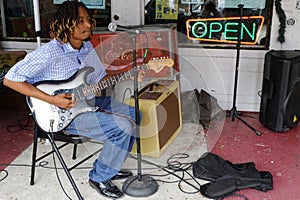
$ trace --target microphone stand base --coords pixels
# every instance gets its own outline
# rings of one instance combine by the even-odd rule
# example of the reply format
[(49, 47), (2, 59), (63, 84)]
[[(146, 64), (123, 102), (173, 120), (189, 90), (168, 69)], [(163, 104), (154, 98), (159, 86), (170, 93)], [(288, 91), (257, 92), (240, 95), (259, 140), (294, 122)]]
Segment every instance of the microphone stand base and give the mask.
[(137, 176), (132, 176), (127, 179), (124, 183), (122, 189), (124, 193), (130, 196), (137, 197), (147, 197), (155, 193), (158, 189), (158, 185), (156, 181), (152, 178), (151, 177), (146, 175), (142, 175), (141, 177)]

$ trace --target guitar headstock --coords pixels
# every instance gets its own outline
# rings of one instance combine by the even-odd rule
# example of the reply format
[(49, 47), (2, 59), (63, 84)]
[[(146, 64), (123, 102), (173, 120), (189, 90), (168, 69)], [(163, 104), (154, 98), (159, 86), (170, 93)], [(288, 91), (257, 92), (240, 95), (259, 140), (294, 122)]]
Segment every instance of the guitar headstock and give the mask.
[(149, 69), (153, 70), (156, 73), (160, 72), (163, 68), (167, 66), (167, 67), (171, 67), (175, 64), (174, 63), (173, 59), (169, 58), (154, 58), (150, 60), (149, 59), (148, 65), (147, 63)]

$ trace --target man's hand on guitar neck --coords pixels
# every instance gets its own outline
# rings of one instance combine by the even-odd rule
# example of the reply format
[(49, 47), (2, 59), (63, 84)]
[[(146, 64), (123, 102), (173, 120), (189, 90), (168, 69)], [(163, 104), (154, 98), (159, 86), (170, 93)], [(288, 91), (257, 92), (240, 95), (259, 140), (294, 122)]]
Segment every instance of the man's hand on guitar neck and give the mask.
[[(139, 70), (138, 78), (138, 82), (142, 82), (145, 75), (145, 71), (143, 70)], [(134, 77), (131, 77), (130, 80), (134, 80)]]

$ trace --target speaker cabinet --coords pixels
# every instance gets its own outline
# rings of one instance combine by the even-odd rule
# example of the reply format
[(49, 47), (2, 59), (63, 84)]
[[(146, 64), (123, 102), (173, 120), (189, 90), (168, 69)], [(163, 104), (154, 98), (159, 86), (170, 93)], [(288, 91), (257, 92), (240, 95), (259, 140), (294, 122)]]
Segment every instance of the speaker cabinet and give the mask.
[[(142, 155), (153, 157), (160, 157), (160, 156), (172, 142), (181, 130), (182, 126), (181, 109), (180, 94), (180, 90), (178, 81), (170, 80), (161, 80), (150, 83), (139, 92), (139, 108), (142, 113), (142, 117), (140, 129), (140, 139), (141, 151)], [(125, 99), (125, 103), (134, 106), (134, 98)], [(132, 150), (132, 153), (136, 153), (136, 143), (135, 143)]]
[(288, 130), (294, 127), (298, 124), (300, 112), (300, 106), (299, 102), (300, 96), (300, 51), (294, 50), (278, 51), (272, 50), (267, 52), (265, 56), (265, 60), (263, 78), (262, 92), (260, 108), (260, 114), (259, 119), (262, 124), (266, 127), (276, 132), (283, 132)]

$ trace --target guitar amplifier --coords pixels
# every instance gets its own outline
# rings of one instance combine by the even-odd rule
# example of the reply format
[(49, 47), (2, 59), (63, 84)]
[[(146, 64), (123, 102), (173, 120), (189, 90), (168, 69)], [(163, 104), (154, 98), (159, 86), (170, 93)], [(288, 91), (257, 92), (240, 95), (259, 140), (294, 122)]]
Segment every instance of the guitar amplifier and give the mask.
[[(172, 142), (181, 130), (182, 126), (181, 110), (180, 93), (179, 82), (172, 80), (161, 80), (150, 83), (139, 92), (139, 109), (142, 113), (142, 119), (140, 129), (140, 139), (141, 151), (142, 155), (153, 157), (160, 157), (160, 156)], [(134, 106), (135, 102), (133, 98), (129, 98), (124, 101), (129, 105)], [(132, 150), (132, 153), (136, 153), (136, 143), (135, 143)]]

